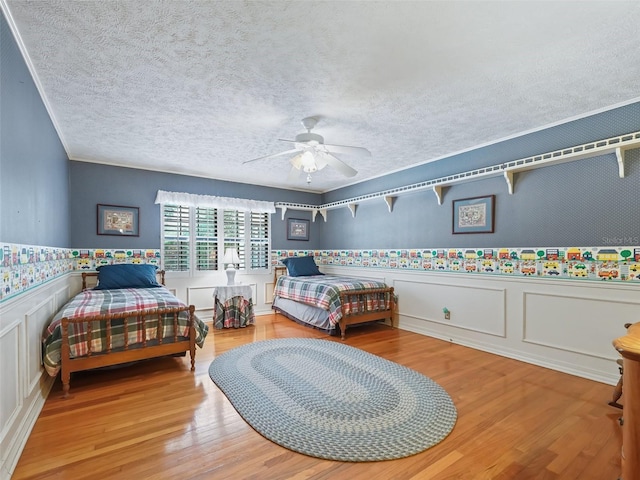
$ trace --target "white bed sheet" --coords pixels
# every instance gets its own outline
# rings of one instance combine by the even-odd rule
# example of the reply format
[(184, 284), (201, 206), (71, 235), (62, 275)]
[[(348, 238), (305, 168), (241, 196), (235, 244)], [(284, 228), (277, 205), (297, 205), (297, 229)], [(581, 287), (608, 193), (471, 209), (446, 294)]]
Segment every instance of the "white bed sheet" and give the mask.
[(334, 330), (329, 321), (329, 312), (318, 307), (311, 306), (288, 299), (276, 296), (273, 300), (273, 308), (280, 310), (289, 316), (296, 320), (327, 331)]

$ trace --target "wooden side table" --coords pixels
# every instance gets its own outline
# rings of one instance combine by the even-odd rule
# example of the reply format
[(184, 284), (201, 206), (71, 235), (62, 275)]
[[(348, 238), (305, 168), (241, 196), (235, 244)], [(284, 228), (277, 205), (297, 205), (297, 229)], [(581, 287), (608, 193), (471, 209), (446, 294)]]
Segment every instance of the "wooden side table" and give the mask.
[(623, 423), (622, 427), (623, 435), (623, 443), (621, 455), (622, 480), (640, 480), (640, 323), (636, 323), (629, 326), (626, 335), (613, 341), (613, 345), (623, 358), (623, 380), (624, 390)]
[(254, 324), (255, 319), (252, 300), (252, 290), (250, 286), (246, 285), (227, 285), (214, 287), (213, 295), (214, 299), (214, 328), (218, 329), (227, 328), (239, 328)]

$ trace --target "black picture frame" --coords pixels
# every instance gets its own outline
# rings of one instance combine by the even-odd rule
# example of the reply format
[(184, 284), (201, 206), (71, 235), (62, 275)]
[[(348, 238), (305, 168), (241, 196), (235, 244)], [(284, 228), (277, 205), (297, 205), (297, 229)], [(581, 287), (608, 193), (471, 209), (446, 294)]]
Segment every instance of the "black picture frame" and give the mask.
[(458, 234), (485, 233), (494, 233), (495, 217), (495, 195), (488, 195), (486, 196), (476, 197), (452, 200), (453, 218), (452, 234)]
[(287, 240), (292, 240), (309, 241), (309, 229), (310, 221), (305, 219), (288, 218), (287, 223)]
[(139, 207), (122, 206), (103, 204), (97, 204), (97, 235), (103, 235), (126, 236), (139, 236)]

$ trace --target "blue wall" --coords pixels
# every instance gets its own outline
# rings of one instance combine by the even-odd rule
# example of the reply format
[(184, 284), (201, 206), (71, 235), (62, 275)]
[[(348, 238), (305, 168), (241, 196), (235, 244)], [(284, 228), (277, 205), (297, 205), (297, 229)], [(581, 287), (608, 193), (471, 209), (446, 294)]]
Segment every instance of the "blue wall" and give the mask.
[[(160, 248), (160, 206), (154, 203), (157, 191), (161, 190), (227, 197), (248, 198), (255, 200), (316, 204), (320, 203), (320, 195), (203, 178), (81, 162), (70, 161), (71, 215), (74, 220), (71, 229), (71, 242), (75, 248)], [(97, 235), (97, 204), (132, 206), (139, 208), (140, 237), (125, 237)], [(281, 213), (279, 209), (272, 217), (272, 249), (318, 249), (323, 247), (320, 242), (319, 223), (310, 222), (310, 241), (286, 241), (286, 221), (281, 221)], [(284, 217), (311, 219), (308, 212), (290, 212)]]
[[(505, 179), (498, 177), (455, 185), (444, 190), (443, 205), (438, 205), (435, 194), (429, 190), (398, 196), (390, 214), (382, 199), (359, 203), (355, 219), (346, 207), (329, 211), (326, 224), (319, 215), (316, 222), (310, 222), (310, 242), (287, 241), (285, 224), (278, 213), (273, 216), (272, 249), (349, 249), (549, 246), (553, 247), (635, 245), (640, 243), (640, 166), (640, 150), (627, 151), (625, 178), (619, 178), (615, 154), (610, 154), (515, 174), (515, 194), (509, 195)], [(153, 203), (157, 189), (215, 195), (318, 205), (452, 174), (640, 130), (640, 104), (633, 104), (536, 132), (376, 179), (320, 195), (185, 176), (75, 162), (71, 162), (71, 218), (88, 220), (72, 223), (72, 244), (79, 248), (160, 248), (160, 208)], [(485, 195), (496, 195), (495, 233), (452, 235), (452, 200)], [(97, 236), (95, 221), (97, 203), (140, 206), (140, 238)], [(287, 211), (287, 217), (310, 219), (309, 212)]]
[(3, 14), (0, 14), (0, 191), (0, 241), (6, 242), (58, 247), (70, 247), (68, 160), (65, 152)]
[[(160, 209), (153, 203), (158, 189), (195, 193), (317, 205), (482, 167), (640, 130), (640, 103), (629, 105), (372, 180), (320, 195), (193, 177), (69, 161), (3, 16), (0, 20), (1, 47), (0, 110), (0, 241), (35, 245), (83, 248), (160, 248)], [(320, 249), (426, 248), (510, 246), (514, 247), (537, 246), (640, 245), (640, 150), (627, 152), (626, 178), (618, 179), (616, 159), (610, 155), (535, 170), (516, 175), (515, 194), (509, 196), (504, 179), (496, 178), (461, 184), (445, 189), (443, 205), (439, 206), (432, 191), (398, 196), (391, 214), (382, 200), (360, 203), (355, 219), (346, 207), (329, 211), (326, 224), (320, 216), (310, 224), (310, 242), (286, 241), (286, 225), (278, 211), (273, 217), (272, 249)], [(494, 234), (452, 235), (452, 199), (496, 194), (496, 225)], [(140, 237), (99, 236), (96, 232), (96, 207), (99, 203), (140, 207)], [(308, 212), (288, 211), (287, 218), (311, 219)]]
[[(322, 246), (326, 249), (486, 247), (640, 245), (640, 150), (627, 151), (625, 178), (619, 179), (616, 157), (612, 154), (538, 169), (516, 174), (514, 194), (509, 196), (506, 181), (500, 177), (455, 185), (444, 190), (443, 204), (439, 206), (431, 190), (398, 196), (391, 214), (382, 199), (363, 202), (357, 208), (355, 219), (347, 208), (328, 211), (328, 220), (322, 231)], [(328, 203), (470, 170), (620, 135), (640, 130), (640, 102), (509, 140), (324, 194), (321, 202)], [(496, 194), (495, 234), (452, 235), (452, 200)]]

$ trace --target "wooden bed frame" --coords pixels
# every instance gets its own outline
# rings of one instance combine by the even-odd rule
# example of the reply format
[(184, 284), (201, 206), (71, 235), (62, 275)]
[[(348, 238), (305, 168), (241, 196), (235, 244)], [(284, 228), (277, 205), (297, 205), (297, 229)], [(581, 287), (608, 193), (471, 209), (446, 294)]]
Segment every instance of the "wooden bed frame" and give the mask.
[[(69, 394), (71, 373), (86, 370), (175, 354), (189, 352), (191, 361), (191, 371), (195, 371), (196, 333), (194, 322), (195, 307), (192, 305), (176, 308), (139, 310), (134, 312), (114, 314), (96, 315), (73, 319), (65, 317), (61, 319), (62, 338), (61, 355), (61, 378), (63, 386), (63, 395), (66, 399)], [(173, 314), (173, 340), (168, 343), (164, 342), (159, 328), (157, 338), (149, 338), (143, 337), (143, 341), (130, 348), (126, 332), (128, 331), (128, 318), (137, 317), (145, 324), (150, 321), (156, 322), (165, 314)], [(112, 323), (115, 319), (124, 321), (125, 344), (116, 351), (110, 349), (105, 352), (93, 352), (91, 346), (92, 330), (90, 322), (97, 321), (106, 322), (107, 345), (111, 345)], [(72, 323), (87, 323), (87, 356), (70, 358), (70, 348), (68, 334), (68, 326)], [(178, 327), (178, 314), (183, 311), (189, 311), (189, 339), (179, 340), (177, 335)], [(87, 289), (87, 277), (97, 277), (97, 272), (82, 272), (82, 279), (83, 290)], [(164, 271), (159, 271), (158, 274), (164, 286)], [(147, 328), (142, 329), (144, 336)]]
[[(340, 327), (341, 339), (345, 341), (345, 334), (347, 326), (357, 324), (379, 320), (388, 321), (394, 327), (394, 318), (396, 302), (393, 287), (387, 287), (378, 289), (356, 290), (340, 293), (341, 305), (350, 304), (352, 307), (347, 314), (343, 313), (341, 318), (338, 323)], [(287, 273), (286, 267), (278, 266), (274, 268), (274, 288), (278, 277)], [(374, 295), (378, 295), (379, 299), (376, 303), (372, 304), (366, 301), (367, 295)]]
[[(383, 320), (388, 321), (394, 327), (395, 297), (393, 287), (386, 287), (377, 289), (359, 290), (349, 291), (340, 293), (341, 305), (349, 304), (352, 306), (345, 315), (344, 308), (339, 322), (341, 333), (341, 339), (345, 341), (345, 334), (347, 326), (362, 323), (378, 320)], [(367, 300), (368, 295), (377, 295), (378, 299), (377, 304), (371, 305)]]

